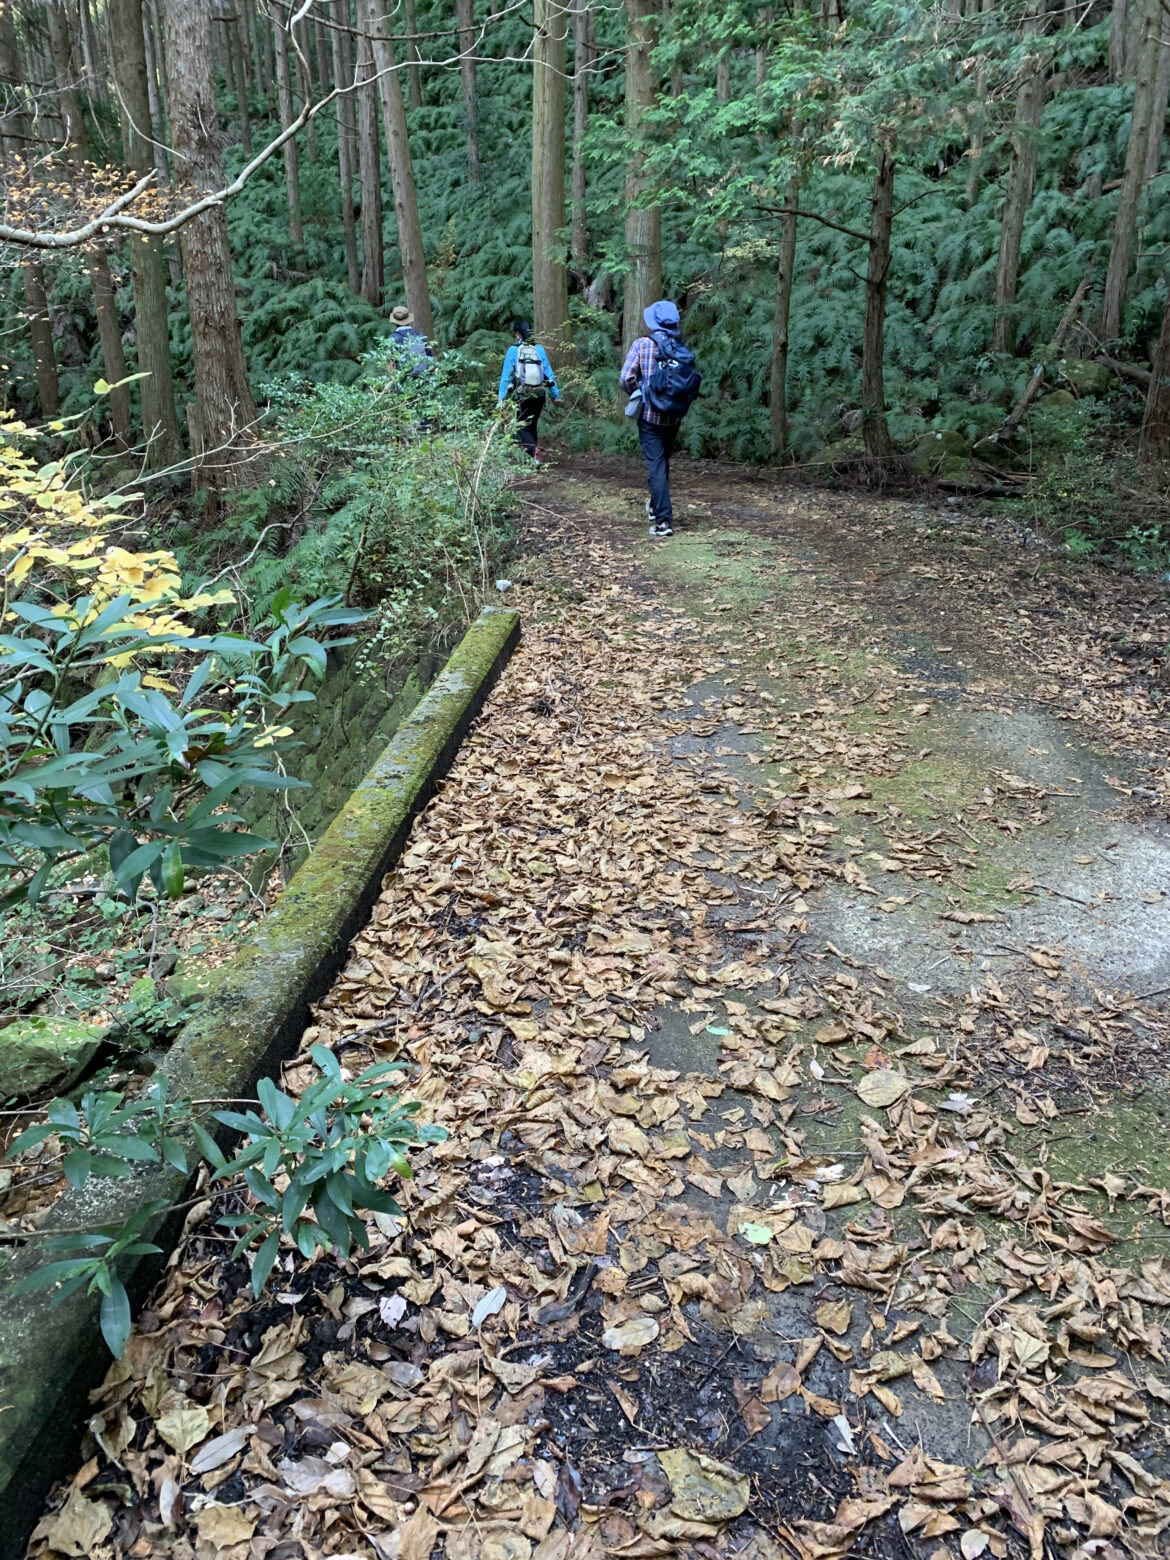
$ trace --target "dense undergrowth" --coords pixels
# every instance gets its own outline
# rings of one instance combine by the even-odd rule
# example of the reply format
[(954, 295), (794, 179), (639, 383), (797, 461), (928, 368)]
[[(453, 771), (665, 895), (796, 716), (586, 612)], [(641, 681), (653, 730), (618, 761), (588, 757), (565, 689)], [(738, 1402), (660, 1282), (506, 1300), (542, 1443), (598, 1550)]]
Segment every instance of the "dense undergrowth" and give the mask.
[[(663, 196), (664, 288), (683, 305), (685, 326), (705, 373), (705, 393), (684, 427), (690, 453), (742, 460), (766, 459), (773, 296), (783, 190), (792, 170), (802, 174), (801, 208), (864, 228), (871, 180), (863, 139), (878, 122), (895, 126), (900, 160), (884, 353), (892, 435), (908, 450), (927, 432), (946, 430), (969, 445), (997, 426), (1016, 399), (1087, 265), (1096, 264), (1101, 283), (1125, 152), (1133, 87), (1108, 79), (1108, 19), (1090, 25), (1078, 11), (1051, 18), (1042, 51), (1051, 86), (1039, 131), (1036, 187), (1023, 232), (1015, 356), (991, 352), (995, 269), (1012, 129), (1011, 100), (1020, 65), (1020, 34), (997, 14), (893, 52), (908, 11), (885, 3), (856, 8), (829, 53), (822, 35), (793, 31), (769, 40), (765, 15), (746, 3), (713, 15), (681, 6), (657, 53), (663, 73), (676, 72), (650, 137), (654, 176)], [(530, 73), (515, 63), (531, 43), (527, 20), (516, 12), (493, 22), (478, 71), (481, 183), (468, 183), (457, 72), (423, 69), (424, 106), (410, 111), (412, 150), (440, 346), (465, 345), (468, 358), (453, 368), (473, 399), (488, 402), (513, 315), (531, 312)], [(337, 194), (335, 130), (327, 113), (315, 122), (315, 156), (301, 155), (305, 243), (290, 249), (282, 169), (272, 160), (228, 207), (248, 362), (279, 428), (316, 386), (353, 387), (390, 329), (385, 315), (348, 291)], [(614, 389), (620, 350), (621, 222), (625, 167), (621, 14), (597, 11), (599, 58), (591, 83), (587, 171), (591, 259), (571, 285), (576, 361), (565, 373), (568, 409), (559, 434), (570, 447), (633, 448)], [(789, 368), (790, 448), (801, 459), (853, 433), (858, 405), (865, 252), (857, 238), (807, 220), (798, 229)], [(1030, 466), (1056, 465), (1055, 492), (1090, 485), (1100, 451), (1126, 450), (1133, 443), (1142, 400), (1132, 384), (1108, 374), (1065, 404), (1038, 405), (1025, 431)], [(1138, 269), (1119, 339), (1103, 345), (1133, 364), (1148, 361), (1165, 301), (1162, 256), (1170, 231), (1158, 174), (1141, 218)], [(53, 307), (67, 411), (79, 409), (100, 367), (92, 309), (78, 257), (54, 259)], [(310, 572), (326, 569), (329, 550), (352, 539), (360, 496), (338, 476), (323, 483), (312, 507), (319, 517), (334, 503), (341, 520), (298, 556)], [(11, 280), (0, 320), (16, 400), (31, 403), (33, 378)], [(276, 513), (274, 493), (298, 504), (311, 477), (277, 470), (241, 509), (241, 540), (253, 541), (253, 518)], [(189, 340), (179, 293), (172, 296), (173, 357), (180, 386), (191, 384)], [(853, 106), (817, 121), (817, 95), (834, 69), (848, 84)], [(443, 55), (450, 18), (438, 4), (419, 4), (419, 26)], [(384, 172), (389, 303), (398, 301), (391, 192)], [(223, 91), (229, 174), (242, 165), (231, 92)], [(981, 93), (957, 63), (977, 51), (986, 62)], [(1065, 350), (1089, 358), (1101, 345), (1086, 325)], [(125, 320), (131, 316), (125, 256), (113, 255)], [(251, 102), (257, 136), (271, 126), (271, 104)], [(719, 96), (711, 59), (721, 51), (727, 63), (727, 93)], [(1130, 527), (1107, 522), (1100, 539), (1123, 539)], [(1086, 467), (1077, 453), (1088, 431), (1095, 452)], [(762, 81), (755, 48), (770, 50)]]
[(473, 404), (462, 378), (471, 363), (461, 354), (449, 354), (419, 381), (388, 367), (383, 347), (364, 354), (347, 383), (291, 372), (270, 380), (266, 387), (269, 410), (266, 450), (257, 481), (218, 506), (213, 524), (199, 511), (175, 521), (171, 540), (192, 573), (229, 578), (246, 613), (264, 605), (286, 583), (306, 598), (337, 593), (371, 613), (364, 634), (367, 658), (377, 643), (382, 659), (395, 656), (424, 637), (450, 638), (494, 588), (494, 569), (509, 545), (507, 486), (517, 458), (501, 420)]

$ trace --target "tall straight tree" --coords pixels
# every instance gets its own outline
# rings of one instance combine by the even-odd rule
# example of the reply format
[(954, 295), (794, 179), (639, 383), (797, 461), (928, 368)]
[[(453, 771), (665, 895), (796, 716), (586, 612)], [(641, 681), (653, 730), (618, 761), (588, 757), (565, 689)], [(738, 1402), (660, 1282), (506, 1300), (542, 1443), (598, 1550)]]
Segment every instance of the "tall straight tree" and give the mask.
[(26, 318), (33, 355), (40, 407), (46, 417), (55, 417), (60, 410), (60, 393), (44, 267), (39, 257), (30, 256), (20, 265)]
[[(270, 11), (275, 47), (276, 77), (281, 128), (286, 130), (294, 121), (295, 115), (290, 67), (290, 37), (287, 24), (288, 14), (279, 0), (271, 0)], [(299, 159), (295, 136), (290, 136), (284, 143), (283, 148), (286, 194), (289, 217), (289, 234), (291, 245), (299, 248), (303, 243), (303, 228), (299, 187)]]
[(263, 79), (265, 95), (271, 112), (276, 93), (274, 44), (273, 31), (268, 22), (263, 0), (254, 0), (251, 6), (257, 62), (257, 77)]
[[(1006, 185), (996, 277), (993, 346), (997, 352), (1014, 352), (1016, 333), (1015, 306), (1024, 223), (1034, 190), (1038, 157), (1037, 134), (1043, 112), (1046, 90), (1044, 61), (1034, 48), (1024, 60), (1016, 101), (1016, 122), (1012, 137), (1012, 156)], [(1042, 29), (1045, 0), (1029, 0), (1021, 28), (1025, 37), (1036, 37)]]
[(474, 185), (480, 182), (479, 158), (477, 90), (476, 81), (474, 0), (455, 0), (455, 11), (457, 24), (460, 56), (460, 77), (469, 181)]
[[(348, 280), (351, 291), (358, 293), (361, 288), (361, 270), (358, 256), (353, 191), (357, 152), (355, 101), (352, 91), (343, 91), (336, 100), (337, 112), (340, 201)], [(333, 0), (330, 33), (334, 81), (338, 87), (349, 87), (354, 79), (348, 0)]]
[(1112, 0), (1109, 42), (1109, 63), (1110, 79), (1116, 84), (1124, 79), (1126, 59), (1126, 39), (1128, 0)]
[(872, 206), (867, 269), (862, 368), (862, 429), (867, 455), (888, 460), (894, 452), (887, 420), (884, 384), (884, 326), (891, 247), (895, 166), (892, 155), (884, 148), (879, 148), (871, 198)]
[[(297, 47), (293, 52), (297, 85), (297, 112), (300, 106), (311, 102), (314, 95), (311, 66), (311, 48), (306, 20), (302, 19), (294, 29)], [(310, 162), (316, 162), (316, 117), (309, 119), (305, 129), (307, 157)]]
[(788, 184), (785, 197), (785, 212), (782, 218), (774, 304), (770, 382), (770, 445), (772, 457), (778, 461), (786, 457), (788, 444), (787, 391), (790, 310), (794, 276), (800, 180), (798, 175), (793, 175)]
[(241, 10), (244, 0), (236, 0), (232, 16), (226, 23), (228, 38), (228, 51), (231, 60), (241, 133), (241, 145), (246, 157), (252, 157), (252, 144), (249, 101), (248, 52), (246, 45), (246, 35)]
[[(660, 296), (662, 287), (661, 215), (659, 206), (647, 197), (643, 155), (636, 145), (627, 164), (625, 242), (628, 270), (624, 287), (623, 338), (626, 345), (643, 332), (643, 309)], [(627, 133), (636, 139), (645, 113), (653, 106), (658, 91), (651, 58), (657, 39), (658, 0), (625, 0), (627, 17), (627, 42), (625, 54), (625, 116)]]
[[(198, 412), (194, 456), (210, 457), (209, 484), (215, 488), (238, 486), (241, 479), (240, 438), (255, 420), (256, 410), (248, 381), (233, 275), (226, 217), (222, 206), (215, 206), (186, 223), (180, 232), (191, 333)], [(163, 21), (170, 100), (170, 116), (178, 183), (198, 195), (221, 187), (221, 147), (216, 128), (209, 0), (163, 0)]]
[(571, 352), (568, 312), (568, 291), (564, 241), (565, 207), (566, 48), (569, 12), (566, 0), (534, 0), (532, 159), (531, 175), (534, 319), (536, 332), (555, 360)]
[[(45, 417), (54, 418), (60, 410), (60, 392), (43, 264), (36, 252), (30, 252), (20, 265), (25, 312), (41, 411)], [(9, 167), (26, 156), (30, 126), (23, 106), (21, 85), (24, 76), (11, 5), (0, 5), (0, 76), (7, 89), (6, 113), (0, 119), (0, 152)]]
[(363, 17), (370, 34), (385, 131), (398, 236), (399, 255), (407, 303), (419, 331), (429, 336), (433, 331), (432, 311), (400, 73), (396, 62), (383, 0), (359, 0), (359, 17)]
[(404, 0), (403, 11), (407, 37), (406, 46), (406, 56), (408, 64), (408, 99), (411, 109), (423, 107), (420, 59), (417, 37), (417, 24), (415, 0)]
[(1102, 309), (1101, 334), (1105, 340), (1112, 340), (1120, 334), (1123, 307), (1128, 288), (1138, 215), (1145, 186), (1153, 115), (1158, 87), (1161, 6), (1159, 0), (1134, 0), (1137, 14), (1134, 20), (1134, 94), (1125, 161), (1114, 224)]
[(79, 28), (79, 40), (85, 71), (85, 89), (91, 103), (104, 105), (107, 96), (105, 74), (91, 7), (90, 0), (79, 0), (78, 6)]
[(362, 296), (375, 307), (381, 306), (384, 284), (384, 253), (381, 187), (381, 166), (377, 90), (374, 80), (375, 68), (371, 37), (362, 22), (359, 0), (356, 78), (358, 82), (358, 148), (361, 196)]
[[(120, 324), (117, 315), (115, 291), (105, 248), (100, 242), (95, 242), (86, 249), (86, 263), (95, 309), (105, 377), (113, 388), (109, 395), (110, 416), (117, 445), (124, 450), (130, 447), (131, 432), (129, 391), (123, 382), (127, 376)], [(68, 156), (76, 172), (81, 174), (89, 154), (88, 135), (77, 90), (68, 12), (62, 0), (51, 0), (46, 10), (51, 55)]]
[(1170, 48), (1164, 43), (1159, 47), (1149, 132), (1148, 151), (1145, 169), (1146, 184), (1158, 174), (1161, 164), (1162, 145), (1166, 127), (1167, 108), (1170, 101)]
[(326, 28), (322, 17), (318, 15), (313, 20), (314, 39), (320, 96), (325, 96), (331, 89), (330, 53), (326, 35)]
[(1170, 286), (1168, 286), (1167, 301), (1164, 312), (1159, 340), (1154, 355), (1140, 442), (1140, 457), (1145, 462), (1170, 462)]
[(169, 141), (169, 130), (165, 109), (165, 98), (162, 86), (163, 74), (161, 55), (161, 27), (157, 26), (151, 4), (145, 4), (142, 12), (144, 48), (147, 60), (147, 84), (150, 115), (153, 131), (152, 153), (161, 186), (169, 184), (171, 175), (167, 152)]
[(588, 128), (590, 75), (593, 61), (593, 15), (589, 0), (573, 0), (574, 71), (573, 76), (573, 124), (571, 190), (571, 256), (583, 286), (588, 253), (588, 229), (586, 203), (586, 170), (584, 144)]
[[(149, 465), (167, 465), (181, 457), (181, 441), (173, 390), (163, 244), (158, 236), (136, 234), (130, 238), (138, 364), (147, 377), (140, 381), (144, 432)], [(136, 174), (144, 174), (153, 167), (152, 135), (144, 38), (142, 0), (107, 0), (112, 43), (111, 51), (118, 95), (124, 107), (127, 125), (126, 162)]]

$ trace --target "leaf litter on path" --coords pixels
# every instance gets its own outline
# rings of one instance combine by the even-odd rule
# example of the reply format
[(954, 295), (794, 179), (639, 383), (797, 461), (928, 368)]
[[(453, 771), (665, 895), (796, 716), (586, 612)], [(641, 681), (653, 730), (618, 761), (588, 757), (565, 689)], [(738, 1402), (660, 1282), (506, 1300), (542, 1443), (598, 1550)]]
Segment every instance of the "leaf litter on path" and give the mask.
[[(843, 804), (865, 806), (866, 777), (898, 768), (899, 739), (824, 711), (808, 730), (752, 692), (726, 628), (654, 591), (634, 568), (622, 537), (571, 516), (532, 564), (524, 642), (412, 840), (283, 1081), (295, 1093), (313, 1079), (308, 1046), (327, 1043), (351, 1071), (390, 1057), (413, 1064), (411, 1093), (451, 1137), (420, 1155), (399, 1218), (371, 1218), (369, 1252), (307, 1264), (289, 1249), (259, 1303), (208, 1216), (199, 1221), (93, 1405), (97, 1456), (40, 1525), (33, 1554), (85, 1539), (140, 1557), (341, 1555), (542, 1560), (677, 1554), (835, 1560), (852, 1552), (1093, 1558), (1157, 1553), (1170, 1519), (1164, 1454), (1170, 1264), (1162, 1252), (1125, 1259), (1131, 1236), (1170, 1228), (1170, 1193), (1120, 1165), (1098, 1192), (1045, 1170), (1045, 1072), (1056, 1060), (1028, 1026), (1065, 1021), (1086, 1052), (1107, 1046), (1117, 1010), (986, 978), (917, 1039), (865, 959), (836, 944), (807, 958), (808, 901), (833, 883), (858, 892), (868, 874), (836, 846)], [(692, 735), (759, 737), (804, 755), (804, 773), (749, 781), (705, 750), (679, 752)], [(894, 830), (878, 869), (939, 884), (960, 867), (907, 825)], [(987, 1091), (988, 1056), (1029, 1063), (1000, 1101)], [(959, 1403), (974, 1429), (957, 1440), (930, 1411)], [(606, 586), (565, 610), (563, 593), (584, 576)], [(724, 695), (696, 703), (686, 690), (728, 673)], [(1061, 1077), (1087, 1073), (1071, 1047)], [(971, 1446), (961, 1463), (937, 1448)]]

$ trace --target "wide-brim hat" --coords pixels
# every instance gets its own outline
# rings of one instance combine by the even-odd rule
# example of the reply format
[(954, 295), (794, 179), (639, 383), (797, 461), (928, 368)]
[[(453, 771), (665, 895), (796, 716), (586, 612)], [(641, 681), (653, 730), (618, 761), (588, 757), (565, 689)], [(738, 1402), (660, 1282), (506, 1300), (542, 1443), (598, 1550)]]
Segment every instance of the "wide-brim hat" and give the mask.
[(393, 307), (390, 316), (391, 322), (397, 325), (413, 325), (413, 316), (409, 308), (402, 305)]
[(644, 311), (644, 320), (650, 331), (678, 329), (680, 317), (676, 304), (669, 300), (659, 300), (648, 306)]

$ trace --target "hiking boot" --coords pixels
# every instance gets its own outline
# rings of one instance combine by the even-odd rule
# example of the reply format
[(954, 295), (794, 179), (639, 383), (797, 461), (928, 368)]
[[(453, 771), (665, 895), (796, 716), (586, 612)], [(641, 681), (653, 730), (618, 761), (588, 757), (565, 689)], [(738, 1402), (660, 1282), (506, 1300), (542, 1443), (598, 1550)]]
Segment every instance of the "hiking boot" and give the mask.
[(660, 520), (651, 525), (650, 530), (650, 535), (654, 537), (665, 538), (673, 535), (673, 528), (670, 522), (665, 520)]

